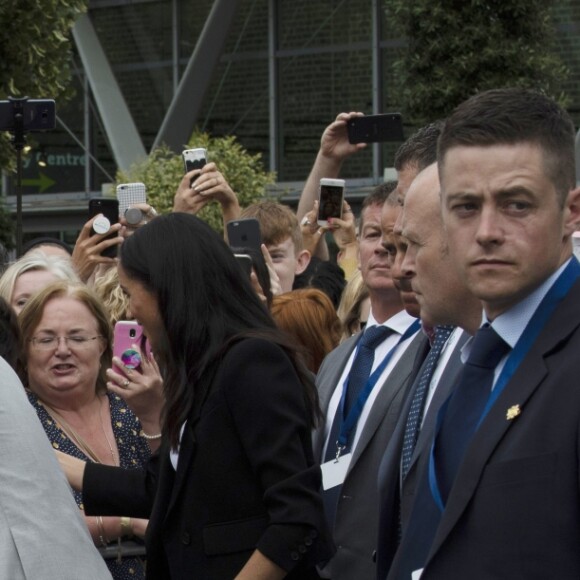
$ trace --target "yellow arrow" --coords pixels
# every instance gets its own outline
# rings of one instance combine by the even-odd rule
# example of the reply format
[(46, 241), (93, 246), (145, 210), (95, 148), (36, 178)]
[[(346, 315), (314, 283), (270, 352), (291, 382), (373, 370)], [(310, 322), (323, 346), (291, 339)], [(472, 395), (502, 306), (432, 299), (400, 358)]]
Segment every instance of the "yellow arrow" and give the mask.
[(39, 178), (35, 179), (22, 179), (22, 185), (31, 187), (38, 186), (40, 193), (43, 193), (49, 188), (56, 183), (56, 182), (46, 175), (42, 173), (39, 173)]

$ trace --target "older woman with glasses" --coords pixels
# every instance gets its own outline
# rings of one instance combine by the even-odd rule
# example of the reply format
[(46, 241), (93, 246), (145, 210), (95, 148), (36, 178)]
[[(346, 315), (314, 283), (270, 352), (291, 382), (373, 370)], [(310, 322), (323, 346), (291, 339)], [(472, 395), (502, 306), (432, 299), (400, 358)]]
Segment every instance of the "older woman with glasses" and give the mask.
[[(106, 392), (105, 372), (111, 365), (111, 331), (106, 311), (94, 294), (87, 287), (58, 282), (46, 287), (27, 302), (19, 317), (25, 373), (24, 382), (28, 390), (29, 397), (54, 448), (74, 457), (91, 462), (134, 469), (142, 467), (150, 457), (150, 450), (142, 434), (140, 423), (120, 397)], [(90, 533), (104, 556), (120, 556), (106, 559), (109, 569), (116, 580), (143, 578), (145, 573), (142, 559), (122, 554), (135, 553), (137, 546), (123, 541), (133, 536), (143, 538), (148, 521), (123, 517), (85, 517)], [(82, 493), (74, 492), (77, 505), (83, 510)]]

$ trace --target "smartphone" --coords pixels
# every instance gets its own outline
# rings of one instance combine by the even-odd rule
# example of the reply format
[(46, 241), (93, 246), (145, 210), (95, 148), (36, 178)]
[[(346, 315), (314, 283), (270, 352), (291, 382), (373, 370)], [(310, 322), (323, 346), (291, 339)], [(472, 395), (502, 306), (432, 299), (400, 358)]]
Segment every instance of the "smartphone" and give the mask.
[[(118, 321), (115, 325), (114, 329), (113, 344), (113, 356), (119, 357), (128, 368), (135, 369), (139, 369), (141, 365), (141, 355), (132, 347), (136, 344), (143, 355), (147, 355), (151, 352), (149, 343), (143, 333), (143, 327), (135, 321)], [(113, 365), (113, 369), (118, 372), (122, 372), (119, 368)]]
[(249, 255), (245, 254), (234, 254), (235, 258), (242, 268), (248, 279), (251, 275), (253, 265), (252, 259)]
[(129, 183), (119, 184), (116, 189), (116, 193), (119, 204), (119, 215), (124, 216), (127, 209), (131, 206), (138, 203), (146, 203), (146, 188), (144, 184), (139, 182), (134, 183)]
[(319, 194), (319, 201), (318, 224), (324, 226), (328, 225), (328, 218), (342, 218), (342, 209), (344, 198), (345, 180), (339, 179), (322, 178), (320, 181)]
[(233, 248), (244, 247), (254, 248), (261, 252), (261, 236), (259, 223), (256, 218), (244, 218), (246, 219), (234, 220), (227, 223), (227, 233), (229, 244)]
[(373, 115), (358, 117), (354, 117), (347, 121), (347, 127), (348, 139), (351, 144), (364, 143), (372, 143), (392, 141), (404, 141), (402, 117), (400, 113), (386, 113), (388, 114)]
[(13, 131), (15, 128), (15, 114), (21, 112), (23, 117), (23, 130), (28, 132), (50, 130), (55, 128), (56, 124), (56, 120), (55, 101), (51, 99), (29, 99), (25, 100), (17, 99), (0, 101), (0, 131)]
[[(89, 219), (90, 219), (99, 214), (103, 214), (109, 221), (111, 225), (119, 222), (119, 200), (112, 198), (93, 198), (89, 200)], [(103, 251), (102, 255), (106, 257), (117, 257), (117, 246), (115, 245)], [(117, 237), (118, 233), (114, 232), (104, 239), (107, 239)], [(91, 236), (95, 234), (94, 230), (91, 230)]]
[(195, 169), (201, 169), (207, 162), (207, 153), (205, 148), (197, 148), (193, 149), (184, 150), (182, 153), (184, 164), (185, 174)]

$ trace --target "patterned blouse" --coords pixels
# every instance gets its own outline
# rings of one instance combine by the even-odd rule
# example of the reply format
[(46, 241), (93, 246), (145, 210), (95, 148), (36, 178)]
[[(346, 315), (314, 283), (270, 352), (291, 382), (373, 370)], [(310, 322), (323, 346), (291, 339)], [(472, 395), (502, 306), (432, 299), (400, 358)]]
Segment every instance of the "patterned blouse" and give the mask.
[[(145, 465), (151, 453), (150, 449), (145, 439), (140, 435), (141, 429), (140, 422), (120, 397), (111, 393), (107, 393), (109, 401), (113, 432), (118, 448), (120, 460), (120, 466), (124, 468), (140, 468)], [(53, 447), (62, 452), (85, 461), (92, 461), (92, 459), (86, 456), (57, 425), (52, 417), (38, 399), (34, 393), (27, 391), (28, 398), (33, 406)], [(144, 559), (133, 557), (123, 557), (120, 562), (116, 559), (107, 559), (106, 562), (114, 580), (144, 580), (145, 574)], [(82, 493), (72, 490), (78, 507), (83, 510)]]

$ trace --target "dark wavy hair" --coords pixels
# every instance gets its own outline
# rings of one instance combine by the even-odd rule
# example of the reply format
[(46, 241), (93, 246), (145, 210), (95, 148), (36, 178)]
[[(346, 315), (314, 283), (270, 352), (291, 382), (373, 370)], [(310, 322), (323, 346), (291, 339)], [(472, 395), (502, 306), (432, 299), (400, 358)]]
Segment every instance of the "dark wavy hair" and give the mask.
[[(280, 345), (290, 358), (302, 383), (305, 402), (311, 426), (315, 425), (320, 413), (316, 391), (308, 371), (298, 358), (295, 348), (276, 327), (270, 315), (259, 299), (226, 243), (206, 223), (192, 215), (181, 213), (174, 213), (156, 218), (138, 230), (122, 244), (120, 254), (121, 265), (127, 276), (141, 283), (154, 294), (163, 321), (165, 336), (157, 347), (164, 378), (165, 405), (163, 415), (163, 430), (173, 448), (178, 446), (180, 428), (191, 412), (203, 403), (222, 358), (233, 342), (246, 337), (263, 338)], [(255, 364), (260, 364), (258, 355)]]

